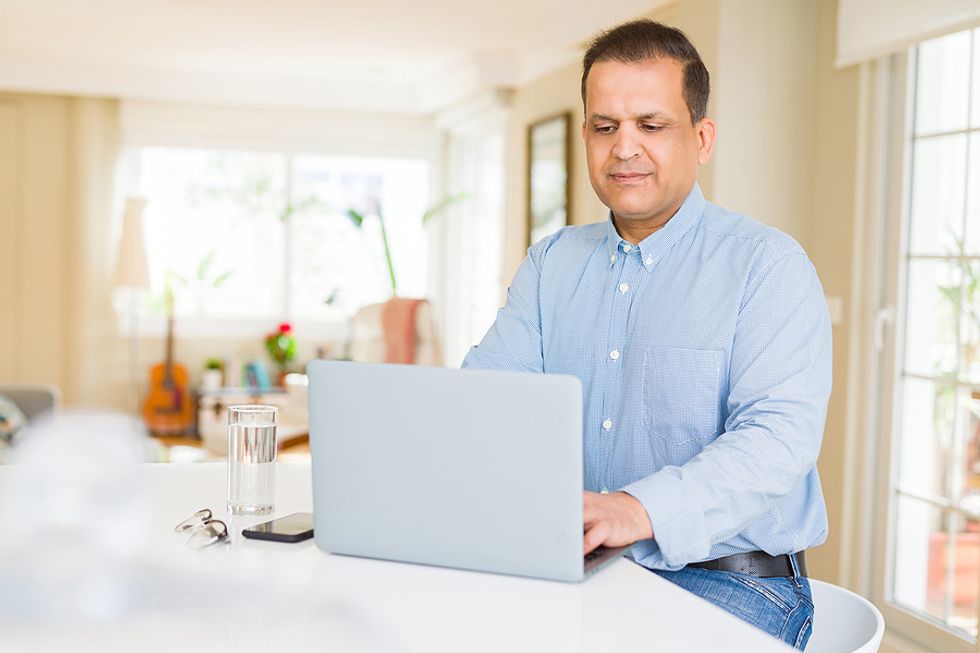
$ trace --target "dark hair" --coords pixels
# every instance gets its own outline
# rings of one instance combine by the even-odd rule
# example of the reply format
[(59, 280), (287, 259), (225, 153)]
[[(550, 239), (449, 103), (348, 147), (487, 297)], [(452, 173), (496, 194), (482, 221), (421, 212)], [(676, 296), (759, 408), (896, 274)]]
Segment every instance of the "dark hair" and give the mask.
[(697, 50), (682, 31), (651, 20), (642, 19), (628, 22), (601, 33), (593, 40), (584, 56), (581, 84), (582, 101), (585, 105), (586, 83), (591, 67), (597, 62), (613, 60), (624, 63), (640, 63), (652, 59), (663, 58), (672, 59), (683, 65), (683, 94), (693, 125), (706, 116), (710, 85), (708, 72)]

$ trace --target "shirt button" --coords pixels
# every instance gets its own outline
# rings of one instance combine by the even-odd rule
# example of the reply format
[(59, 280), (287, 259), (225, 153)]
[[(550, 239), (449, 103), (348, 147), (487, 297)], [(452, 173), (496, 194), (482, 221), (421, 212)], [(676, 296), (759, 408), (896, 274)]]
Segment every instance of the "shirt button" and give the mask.
[(611, 429), (612, 425), (612, 420), (607, 418), (602, 424), (604, 430), (608, 431)]
[(612, 360), (618, 360), (620, 356), (620, 354), (618, 350), (612, 350), (609, 355)]
[(616, 261), (616, 256), (615, 254), (610, 256), (610, 262), (613, 263)]
[(645, 260), (645, 264), (648, 266), (652, 265), (653, 264), (653, 260), (652, 257), (648, 256)]
[(608, 488), (604, 487), (603, 487), (600, 492), (600, 494), (609, 494), (609, 492)]
[(618, 289), (621, 294), (625, 294), (629, 289), (629, 284), (624, 282), (619, 285)]
[(632, 246), (628, 244), (627, 244), (623, 246), (623, 248), (624, 252), (628, 253), (632, 251)]

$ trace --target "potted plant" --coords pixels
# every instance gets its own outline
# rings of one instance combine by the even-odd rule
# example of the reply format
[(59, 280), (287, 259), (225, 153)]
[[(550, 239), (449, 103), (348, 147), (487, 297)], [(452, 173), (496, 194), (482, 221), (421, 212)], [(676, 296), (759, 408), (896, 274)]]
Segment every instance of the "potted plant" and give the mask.
[(202, 373), (201, 386), (203, 390), (215, 390), (222, 387), (224, 378), (224, 365), (220, 358), (210, 357), (205, 361), (205, 368)]
[(288, 372), (288, 365), (296, 358), (296, 342), (290, 323), (282, 323), (277, 330), (266, 335), (264, 342), (267, 351), (279, 370), (278, 385), (283, 385), (285, 376)]

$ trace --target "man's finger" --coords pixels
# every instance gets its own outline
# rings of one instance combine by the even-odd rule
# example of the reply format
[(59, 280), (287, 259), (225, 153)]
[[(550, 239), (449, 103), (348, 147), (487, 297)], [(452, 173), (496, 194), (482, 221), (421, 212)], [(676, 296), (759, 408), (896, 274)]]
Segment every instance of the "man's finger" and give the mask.
[(585, 492), (583, 498), (583, 520), (585, 524), (589, 524), (602, 517), (603, 511), (600, 503), (597, 499), (598, 495), (595, 493)]
[(587, 554), (591, 552), (600, 545), (608, 538), (611, 528), (607, 522), (599, 522), (585, 531), (583, 543), (584, 545), (584, 553)]

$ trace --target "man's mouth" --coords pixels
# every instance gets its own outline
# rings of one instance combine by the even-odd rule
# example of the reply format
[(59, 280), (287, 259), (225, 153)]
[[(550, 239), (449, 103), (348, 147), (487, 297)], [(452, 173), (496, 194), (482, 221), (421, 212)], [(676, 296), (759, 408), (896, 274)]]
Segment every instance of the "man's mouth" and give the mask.
[(626, 183), (637, 182), (642, 180), (649, 176), (650, 173), (628, 172), (624, 172), (620, 173), (611, 173), (610, 176), (615, 182)]

